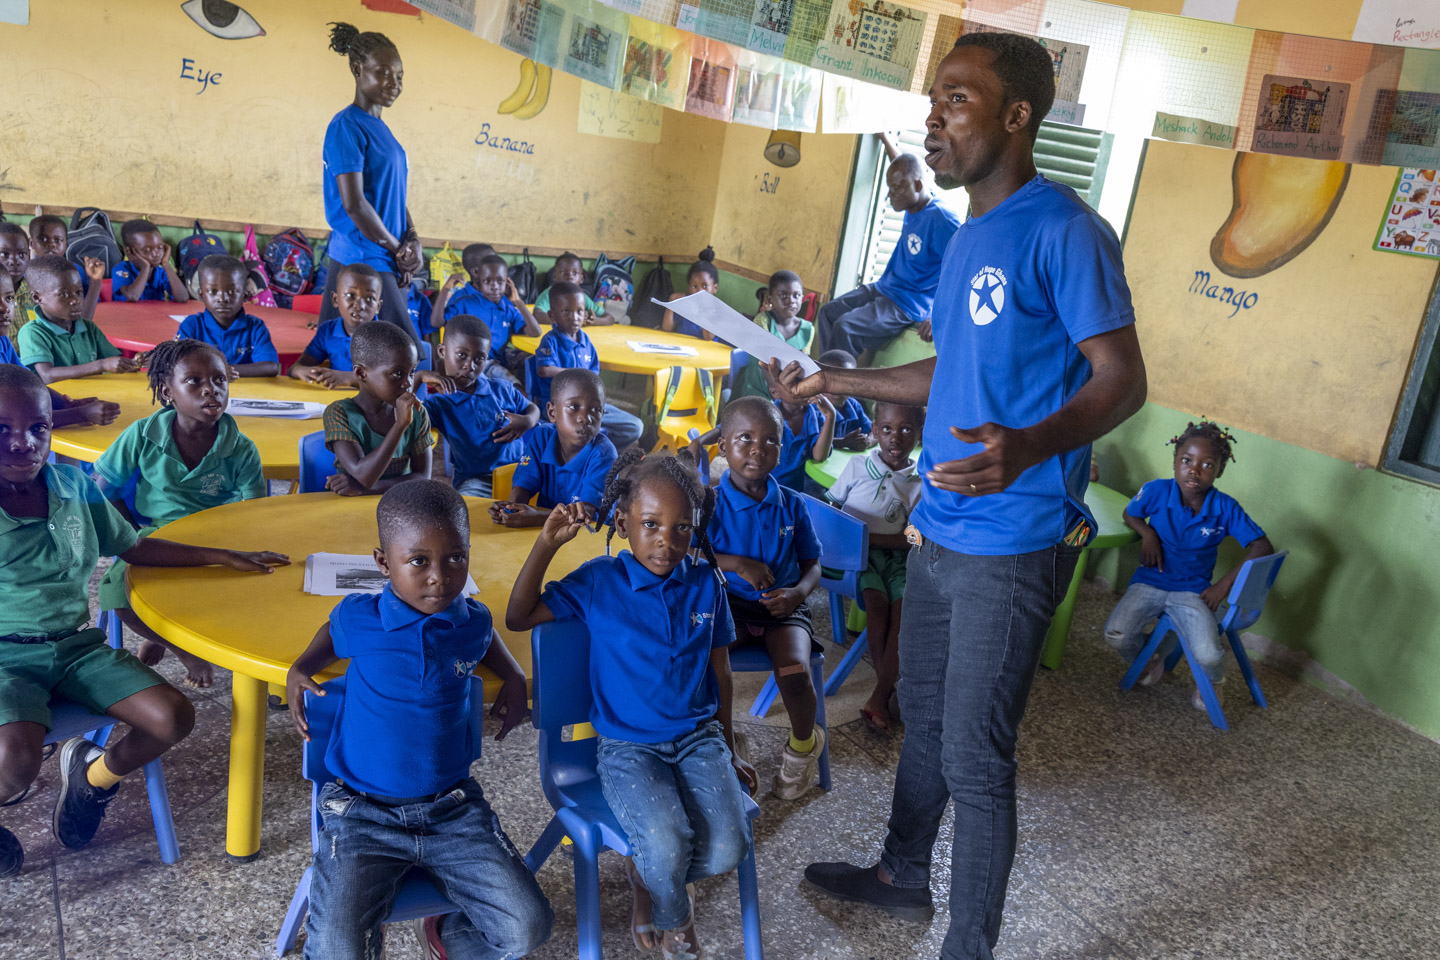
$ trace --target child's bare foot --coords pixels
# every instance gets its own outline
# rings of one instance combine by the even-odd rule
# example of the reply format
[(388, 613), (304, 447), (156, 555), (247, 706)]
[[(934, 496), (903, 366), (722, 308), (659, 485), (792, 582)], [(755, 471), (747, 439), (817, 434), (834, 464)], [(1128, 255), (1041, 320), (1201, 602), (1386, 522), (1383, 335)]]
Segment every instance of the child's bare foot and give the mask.
[(663, 931), (661, 942), (662, 954), (665, 960), (704, 960), (706, 955), (703, 948), (697, 942), (692, 911), (691, 918), (685, 927), (675, 930)]
[(633, 859), (626, 859), (626, 874), (632, 890), (632, 907), (631, 926), (632, 940), (637, 949), (643, 951), (653, 950), (660, 942), (660, 937), (653, 924), (653, 904), (650, 894), (643, 884), (633, 864)]
[(878, 693), (874, 693), (861, 709), (862, 716), (870, 727), (879, 732), (888, 732), (890, 727), (889, 700), (888, 695), (881, 699)]
[(182, 650), (176, 649), (176, 655), (185, 666), (187, 670), (187, 675), (184, 680), (185, 684), (193, 688), (202, 689), (211, 687), (214, 682), (214, 666), (200, 657)]
[(155, 667), (162, 661), (167, 650), (163, 645), (151, 640), (143, 640), (136, 655), (146, 666)]

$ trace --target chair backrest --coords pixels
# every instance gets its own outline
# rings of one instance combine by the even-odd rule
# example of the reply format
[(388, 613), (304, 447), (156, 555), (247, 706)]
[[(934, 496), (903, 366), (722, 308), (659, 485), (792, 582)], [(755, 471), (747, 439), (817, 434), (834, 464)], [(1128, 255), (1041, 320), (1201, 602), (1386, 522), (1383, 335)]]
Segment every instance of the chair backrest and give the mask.
[(816, 498), (801, 493), (805, 501), (821, 548), (820, 561), (824, 567), (850, 572), (864, 571), (868, 564), (868, 530), (864, 522)]
[(557, 809), (563, 802), (554, 793), (554, 787), (591, 779), (595, 776), (597, 744), (589, 723), (593, 698), (589, 670), (590, 637), (586, 625), (577, 619), (540, 624), (532, 632), (532, 723), (540, 733), (539, 758), (542, 785), (547, 797)]
[(1222, 630), (1242, 630), (1254, 624), (1261, 615), (1269, 592), (1289, 551), (1280, 552), (1246, 561), (1242, 566), (1227, 597), (1229, 608), (1220, 625)]
[(492, 499), (497, 500), (508, 500), (513, 489), (513, 480), (517, 464), (507, 464), (496, 467), (492, 474)]
[(336, 472), (336, 463), (334, 454), (326, 447), (324, 430), (301, 436), (299, 443), (299, 492), (304, 493), (324, 491), (327, 478)]
[(730, 367), (727, 384), (727, 387), (732, 387), (736, 379), (742, 370), (748, 365), (750, 357), (747, 351), (736, 349), (732, 349), (730, 359)]
[(656, 369), (654, 389), (656, 420), (657, 425), (662, 425), (670, 418), (688, 417), (705, 412), (709, 423), (715, 423), (716, 403), (710, 371), (678, 366)]

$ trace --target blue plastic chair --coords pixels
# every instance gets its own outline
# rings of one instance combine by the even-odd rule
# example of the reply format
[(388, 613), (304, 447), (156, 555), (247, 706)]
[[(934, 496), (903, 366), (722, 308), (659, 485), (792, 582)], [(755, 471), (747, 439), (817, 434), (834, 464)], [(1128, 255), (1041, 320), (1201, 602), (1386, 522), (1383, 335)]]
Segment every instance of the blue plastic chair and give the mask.
[[(1270, 591), (1288, 550), (1244, 562), (1227, 597), (1228, 608), (1219, 623), (1219, 631), (1227, 638), (1254, 702), (1262, 709), (1268, 707), (1239, 634), (1259, 619)], [(1146, 643), (1120, 683), (1122, 689), (1129, 690), (1154, 655), (1165, 635), (1173, 630), (1180, 642), (1166, 659), (1165, 670), (1172, 671), (1184, 654), (1213, 725), (1222, 730), (1229, 729), (1213, 685), (1202, 669), (1196, 666), (1189, 640), (1168, 615), (1162, 615)]]
[[(345, 692), (346, 677), (341, 676), (322, 684), (327, 694), (324, 698), (305, 693), (306, 717), (311, 739), (302, 745), (302, 775), (312, 783), (311, 812), (311, 828), (312, 854), (318, 847), (321, 821), (318, 805), (318, 796), (322, 786), (335, 778), (325, 765), (325, 756), (338, 709)], [(424, 870), (414, 867), (403, 877), (390, 913), (384, 922), (391, 923), (458, 912), (458, 908), (442, 894)], [(275, 943), (276, 956), (282, 956), (293, 948), (308, 909), (313, 867), (307, 866), (293, 895)], [(470, 725), (473, 747), (472, 763), (479, 759), (483, 741), (484, 691), (482, 678), (472, 675)]]
[(728, 402), (730, 398), (733, 385), (740, 372), (747, 366), (750, 358), (748, 352), (741, 349), (736, 348), (731, 350), (730, 367), (725, 386), (721, 392), (722, 400)]
[(320, 492), (326, 490), (326, 480), (336, 472), (336, 463), (334, 454), (326, 447), (324, 430), (302, 436), (299, 442), (299, 459), (300, 463), (298, 493)]
[[(706, 486), (711, 486), (711, 478), (709, 466), (710, 462), (708, 450), (702, 445), (699, 451), (699, 460), (697, 466), (702, 484)], [(698, 439), (701, 435), (698, 429), (693, 428), (688, 431), (687, 438), (692, 441)]]
[[(544, 623), (532, 631), (533, 697), (533, 725), (540, 731), (539, 762), (543, 791), (556, 813), (526, 856), (527, 867), (536, 872), (566, 835), (573, 840), (579, 960), (601, 960), (601, 934), (598, 871), (598, 856), (606, 847), (628, 857), (632, 854), (628, 839), (604, 798), (597, 770), (597, 743), (589, 719), (593, 699), (589, 676), (589, 631), (581, 621)], [(763, 960), (758, 881), (753, 847), (737, 869), (746, 960)], [(760, 809), (747, 798), (747, 813), (753, 823)]]

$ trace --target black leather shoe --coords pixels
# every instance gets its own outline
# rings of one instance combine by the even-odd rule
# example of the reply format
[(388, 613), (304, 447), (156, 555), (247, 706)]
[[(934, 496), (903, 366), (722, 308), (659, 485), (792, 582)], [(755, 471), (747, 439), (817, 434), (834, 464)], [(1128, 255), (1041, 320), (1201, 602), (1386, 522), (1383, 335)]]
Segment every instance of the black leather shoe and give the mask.
[(804, 869), (805, 884), (818, 891), (842, 901), (864, 903), (875, 907), (900, 920), (929, 923), (934, 917), (934, 907), (929, 888), (898, 888), (880, 881), (875, 866), (863, 867), (841, 862), (811, 864)]
[(22, 846), (14, 834), (0, 826), (0, 878), (6, 878), (17, 874), (22, 870), (24, 859), (24, 854)]

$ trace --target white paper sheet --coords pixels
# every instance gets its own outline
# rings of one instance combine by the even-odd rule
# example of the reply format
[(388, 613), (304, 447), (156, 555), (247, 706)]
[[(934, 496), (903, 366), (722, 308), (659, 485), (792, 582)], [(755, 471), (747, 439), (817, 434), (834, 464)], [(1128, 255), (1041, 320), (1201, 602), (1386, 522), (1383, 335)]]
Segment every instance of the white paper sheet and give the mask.
[[(387, 580), (380, 572), (372, 555), (349, 555), (330, 553), (314, 553), (306, 558), (303, 592), (319, 596), (343, 596), (355, 593), (380, 593)], [(478, 593), (478, 585), (468, 575), (464, 595), (472, 596)]]
[(178, 323), (182, 323), (186, 319), (188, 315), (176, 315), (173, 314), (169, 315), (169, 318)]
[(819, 372), (819, 366), (811, 357), (760, 327), (753, 320), (742, 315), (711, 294), (702, 291), (668, 302), (652, 299), (653, 303), (670, 310), (714, 334), (719, 338), (748, 353), (762, 362), (774, 359), (778, 360), (782, 368), (793, 361), (799, 362), (806, 375)]
[(1381, 44), (1436, 49), (1440, 49), (1440, 7), (1431, 0), (1363, 0), (1352, 36), (1353, 40)]
[(233, 396), (229, 399), (226, 412), (233, 416), (246, 416), (301, 420), (319, 419), (323, 417), (326, 405), (317, 402), (273, 400), (237, 397)]
[(653, 343), (632, 340), (626, 342), (630, 349), (636, 353), (649, 354), (659, 354), (677, 356), (694, 357), (698, 356), (698, 352), (695, 348), (684, 345), (675, 344)]

